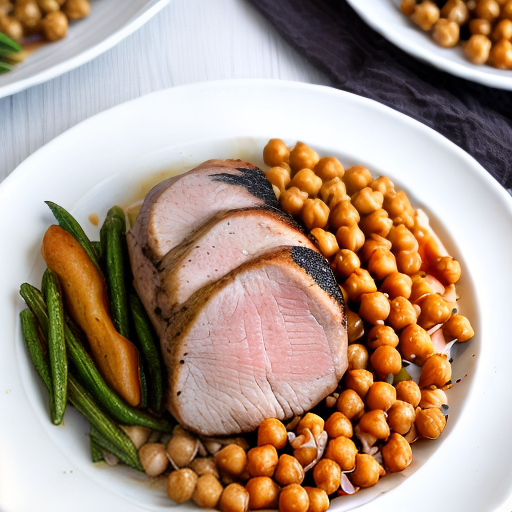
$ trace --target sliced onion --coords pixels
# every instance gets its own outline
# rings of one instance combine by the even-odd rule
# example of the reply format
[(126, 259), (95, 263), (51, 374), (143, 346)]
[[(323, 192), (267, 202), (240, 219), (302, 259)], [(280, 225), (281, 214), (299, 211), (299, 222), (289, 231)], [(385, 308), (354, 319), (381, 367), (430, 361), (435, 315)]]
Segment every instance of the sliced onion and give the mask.
[(375, 454), (378, 450), (374, 445), (378, 439), (374, 436), (365, 432), (360, 429), (359, 425), (356, 425), (354, 429), (354, 433), (361, 442), (362, 446), (362, 451), (367, 454), (371, 455)]
[(355, 487), (350, 481), (346, 474), (342, 473), (341, 483), (340, 485), (340, 489), (338, 492), (338, 496), (348, 495), (352, 495), (356, 493), (359, 489), (359, 487)]
[(431, 289), (433, 293), (437, 293), (443, 296), (445, 292), (445, 288), (443, 284), (437, 279), (433, 276), (428, 274), (425, 276), (425, 280)]
[(421, 374), (422, 368), (414, 363), (411, 362), (404, 359), (403, 362), (407, 363), (407, 365), (404, 365), (408, 374), (409, 374), (412, 380), (418, 384)]
[(445, 294), (444, 292), (443, 297), (447, 303), (455, 303), (457, 299), (456, 289), (454, 284), (451, 284), (445, 288)]

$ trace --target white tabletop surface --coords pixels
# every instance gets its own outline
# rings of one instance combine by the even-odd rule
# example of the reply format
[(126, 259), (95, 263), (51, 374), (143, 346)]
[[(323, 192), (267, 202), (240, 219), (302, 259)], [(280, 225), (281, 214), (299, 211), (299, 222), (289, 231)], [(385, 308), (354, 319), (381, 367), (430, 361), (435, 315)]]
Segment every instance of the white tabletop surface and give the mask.
[(224, 79), (255, 78), (268, 78), (298, 81), (329, 85), (329, 79), (310, 64), (281, 38), (274, 29), (247, 0), (171, 0), (170, 4), (146, 25), (115, 47), (86, 65), (48, 82), (0, 100), (0, 182), (26, 158), (43, 145), (77, 123), (97, 113), (126, 101), (157, 90), (197, 82)]

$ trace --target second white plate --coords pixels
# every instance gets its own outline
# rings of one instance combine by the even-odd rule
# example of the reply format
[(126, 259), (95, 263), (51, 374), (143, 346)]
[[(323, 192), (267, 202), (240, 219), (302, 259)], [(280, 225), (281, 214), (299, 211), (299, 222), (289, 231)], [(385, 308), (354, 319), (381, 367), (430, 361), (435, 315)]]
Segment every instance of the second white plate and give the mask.
[(487, 65), (474, 65), (465, 57), (463, 49), (460, 45), (454, 48), (443, 48), (436, 44), (429, 33), (425, 32), (415, 25), (404, 15), (399, 11), (400, 0), (346, 0), (352, 7), (370, 26), (384, 37), (404, 51), (417, 58), (453, 75), (491, 87), (512, 90), (512, 71), (501, 70)]

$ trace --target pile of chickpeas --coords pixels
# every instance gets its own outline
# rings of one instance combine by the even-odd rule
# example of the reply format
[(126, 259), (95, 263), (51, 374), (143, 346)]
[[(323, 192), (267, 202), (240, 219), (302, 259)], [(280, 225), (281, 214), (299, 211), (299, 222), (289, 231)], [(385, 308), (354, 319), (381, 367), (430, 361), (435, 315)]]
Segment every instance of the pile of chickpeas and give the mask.
[(0, 31), (18, 42), (30, 36), (39, 35), (50, 41), (56, 41), (64, 38), (68, 30), (69, 20), (76, 20), (86, 17), (90, 11), (90, 5), (88, 0), (0, 0)]
[(497, 68), (507, 70), (512, 69), (512, 0), (450, 0), (442, 2), (436, 2), (425, 0), (419, 3), (415, 0), (401, 0), (401, 11), (425, 31), (432, 31), (432, 37), (441, 47), (454, 47), (461, 38), (467, 39), (464, 44), (465, 54), (475, 64), (483, 64), (487, 63)]
[[(337, 158), (320, 156), (304, 143), (298, 142), (291, 151), (281, 139), (271, 139), (264, 149), (264, 161), (269, 167), (266, 173), (283, 210), (294, 216), (315, 239), (318, 249), (330, 263), (346, 302), (348, 341), (348, 369), (337, 389), (311, 411), (286, 423), (274, 418), (265, 419), (255, 433), (232, 438), (203, 438), (176, 426), (172, 435), (162, 435), (140, 427), (124, 427), (138, 450), (141, 463), (147, 475), (166, 479), (168, 496), (179, 504), (192, 499), (201, 508), (216, 508), (223, 512), (245, 512), (249, 510), (278, 509), (282, 512), (326, 512), (333, 498), (349, 495), (376, 484), (384, 475), (402, 471), (411, 464), (413, 457), (411, 444), (420, 439), (437, 439), (445, 429), (448, 409), (446, 391), (451, 385), (451, 362), (445, 353), (435, 351), (431, 335), (442, 334), (444, 342), (465, 342), (474, 335), (469, 319), (458, 313), (455, 285), (461, 276), (460, 264), (446, 253), (441, 243), (415, 210), (404, 192), (397, 190), (388, 177), (373, 178), (368, 168), (356, 166), (345, 169)], [(409, 374), (411, 364), (421, 371), (415, 382)]]

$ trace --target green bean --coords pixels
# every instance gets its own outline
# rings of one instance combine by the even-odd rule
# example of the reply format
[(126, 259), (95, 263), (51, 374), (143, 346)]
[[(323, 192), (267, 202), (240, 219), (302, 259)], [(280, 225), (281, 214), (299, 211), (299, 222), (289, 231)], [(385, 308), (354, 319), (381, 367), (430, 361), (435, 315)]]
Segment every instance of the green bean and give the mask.
[(97, 241), (91, 241), (91, 245), (95, 253), (97, 259), (100, 264), (101, 267), (102, 265), (102, 259), (103, 259), (102, 255), (102, 251), (101, 242)]
[(104, 460), (104, 458), (102, 448), (91, 436), (89, 440), (90, 444), (91, 461), (94, 463), (100, 462)]
[(89, 239), (80, 225), (72, 215), (60, 206), (50, 201), (44, 201), (49, 207), (61, 227), (70, 233), (79, 243), (100, 272), (101, 274), (101, 268), (94, 249)]
[(154, 411), (159, 412), (162, 407), (163, 394), (162, 367), (159, 349), (158, 350), (159, 343), (146, 312), (139, 298), (133, 290), (129, 297), (132, 316), (139, 343), (139, 347), (147, 366), (149, 377), (149, 397), (150, 406)]
[[(73, 367), (73, 372), (87, 388), (103, 408), (117, 421), (122, 424), (143, 426), (156, 430), (166, 432), (171, 430), (171, 423), (164, 419), (156, 418), (127, 404), (108, 386), (96, 367), (90, 356), (74, 333), (73, 324), (68, 320), (65, 326), (65, 335), (67, 351)], [(26, 283), (21, 286), (20, 293), (38, 320), (44, 335), (47, 330), (48, 320), (46, 307), (42, 299), (41, 292), (31, 285)]]
[(101, 245), (108, 287), (110, 306), (110, 313), (117, 331), (123, 336), (128, 339), (130, 338), (130, 329), (128, 313), (128, 303), (126, 289), (126, 277), (125, 270), (127, 262), (125, 257), (126, 251), (126, 242), (125, 235), (126, 227), (124, 211), (119, 206), (114, 206), (109, 211), (100, 232)]
[(56, 276), (48, 269), (44, 273), (43, 280), (45, 291), (45, 301), (47, 306), (48, 316), (48, 330), (47, 339), (52, 390), (50, 411), (51, 411), (52, 422), (56, 425), (62, 424), (67, 402), (67, 395), (68, 369), (65, 338), (64, 331), (64, 317), (62, 299), (60, 294), (59, 285)]

